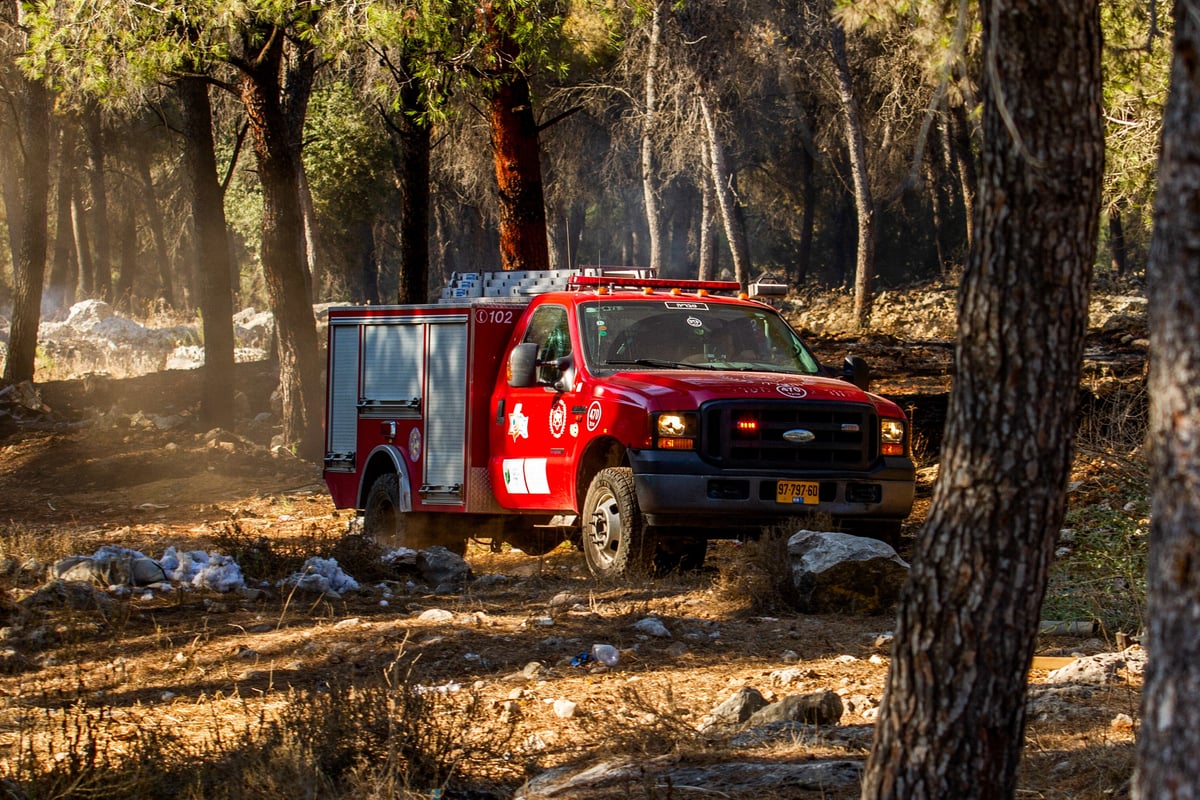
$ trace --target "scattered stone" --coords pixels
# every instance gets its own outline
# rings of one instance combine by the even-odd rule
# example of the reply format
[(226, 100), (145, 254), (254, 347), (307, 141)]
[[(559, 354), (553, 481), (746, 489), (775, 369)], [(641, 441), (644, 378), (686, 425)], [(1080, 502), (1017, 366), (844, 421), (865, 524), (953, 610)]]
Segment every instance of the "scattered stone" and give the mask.
[(743, 723), (750, 719), (752, 715), (767, 705), (767, 701), (760, 692), (752, 687), (744, 686), (737, 690), (735, 694), (717, 706), (709, 713), (706, 724), (702, 726), (702, 731), (717, 728), (734, 727)]
[(418, 621), (442, 623), (443, 622), (451, 622), (454, 618), (454, 614), (447, 610), (434, 608), (423, 611), (417, 617)]
[(563, 719), (569, 719), (575, 716), (577, 709), (577, 704), (571, 700), (563, 699), (556, 699), (553, 703), (553, 711), (556, 717)]
[(909, 568), (892, 547), (881, 541), (837, 532), (818, 532), (803, 530), (789, 538), (787, 547), (792, 571), (792, 581), (798, 609), (805, 612), (874, 613), (882, 611), (896, 602)]
[(746, 723), (751, 726), (776, 722), (792, 721), (820, 725), (834, 725), (839, 722), (844, 710), (841, 698), (834, 692), (826, 690), (803, 695), (791, 695), (756, 711)]
[(430, 585), (437, 586), (448, 584), (460, 586), (471, 577), (471, 566), (460, 556), (441, 546), (433, 546), (419, 552), (416, 559), (416, 566), (425, 581)]
[(98, 610), (104, 614), (110, 613), (113, 607), (112, 599), (89, 582), (55, 579), (40, 588), (32, 594), (18, 602), (27, 609), (69, 608), (76, 610)]
[(655, 617), (647, 617), (637, 622), (632, 626), (634, 630), (652, 637), (659, 638), (671, 638), (671, 634), (662, 621)]

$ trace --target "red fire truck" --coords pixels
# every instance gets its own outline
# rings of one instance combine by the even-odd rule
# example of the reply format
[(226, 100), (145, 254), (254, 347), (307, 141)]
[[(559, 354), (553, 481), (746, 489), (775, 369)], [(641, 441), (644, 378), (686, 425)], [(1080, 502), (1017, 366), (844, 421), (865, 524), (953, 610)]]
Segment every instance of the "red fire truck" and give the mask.
[(536, 556), (569, 539), (581, 548), (591, 572), (610, 576), (640, 566), (696, 568), (703, 562), (708, 539), (756, 535), (764, 526), (816, 511), (867, 535), (894, 538), (914, 501), (914, 473), (907, 420), (897, 404), (867, 391), (867, 365), (850, 357), (840, 378), (824, 368), (773, 306), (738, 292), (737, 283), (674, 280), (589, 270), (573, 273), (497, 273), (459, 277), (436, 305), (338, 307), (330, 310), (325, 477), (336, 506), (362, 511), (364, 534), (417, 549), (438, 543), (462, 553), (468, 537), (507, 543)]

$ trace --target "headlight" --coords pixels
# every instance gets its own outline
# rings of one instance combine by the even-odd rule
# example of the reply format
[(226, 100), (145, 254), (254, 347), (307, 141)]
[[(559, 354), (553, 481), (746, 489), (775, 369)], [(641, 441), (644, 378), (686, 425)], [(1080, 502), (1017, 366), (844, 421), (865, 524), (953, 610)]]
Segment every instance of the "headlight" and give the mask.
[(883, 455), (904, 455), (906, 428), (904, 421), (896, 419), (883, 418), (880, 423), (880, 431), (881, 451)]
[(666, 412), (657, 415), (655, 422), (655, 438), (657, 447), (663, 449), (695, 449), (695, 441), (698, 431), (698, 417), (695, 413), (683, 412)]

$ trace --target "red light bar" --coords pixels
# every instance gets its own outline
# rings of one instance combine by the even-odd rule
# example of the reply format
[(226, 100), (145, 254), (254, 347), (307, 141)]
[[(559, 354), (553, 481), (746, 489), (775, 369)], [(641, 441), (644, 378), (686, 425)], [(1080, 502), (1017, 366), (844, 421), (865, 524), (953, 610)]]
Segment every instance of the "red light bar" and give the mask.
[(678, 280), (658, 278), (587, 276), (576, 276), (569, 278), (569, 286), (594, 286), (667, 289), (678, 288), (685, 291), (709, 290), (718, 291), (738, 291), (741, 285), (735, 281), (718, 281)]

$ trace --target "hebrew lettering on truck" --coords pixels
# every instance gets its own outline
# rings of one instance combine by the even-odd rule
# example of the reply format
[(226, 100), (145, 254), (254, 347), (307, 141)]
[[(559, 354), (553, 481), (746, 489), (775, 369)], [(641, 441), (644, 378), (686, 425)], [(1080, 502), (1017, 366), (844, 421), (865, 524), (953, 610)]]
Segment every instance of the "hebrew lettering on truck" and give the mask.
[(658, 570), (700, 567), (709, 539), (754, 535), (764, 526), (808, 512), (826, 512), (842, 527), (893, 540), (913, 504), (914, 480), (907, 419), (895, 403), (867, 391), (867, 366), (859, 359), (848, 359), (844, 377), (830, 375), (773, 306), (737, 294), (737, 283), (668, 280), (594, 270), (578, 272), (498, 273), (460, 277), (439, 304), (333, 308), (330, 312), (325, 477), (337, 507), (361, 510), (366, 534), (415, 549), (439, 543), (461, 553), (468, 538), (489, 538), (537, 555), (569, 540), (581, 548), (591, 571), (602, 576), (650, 566)]

